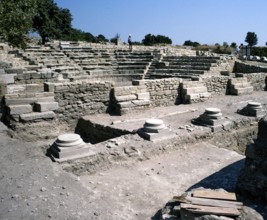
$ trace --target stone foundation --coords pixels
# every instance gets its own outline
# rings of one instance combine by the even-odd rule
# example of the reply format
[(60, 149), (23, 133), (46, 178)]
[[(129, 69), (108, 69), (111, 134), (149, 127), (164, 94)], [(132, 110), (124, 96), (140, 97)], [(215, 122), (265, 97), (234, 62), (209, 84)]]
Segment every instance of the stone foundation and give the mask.
[(238, 179), (237, 188), (243, 195), (247, 195), (256, 199), (262, 199), (267, 202), (267, 134), (266, 136), (267, 128), (267, 115), (259, 121), (258, 126), (258, 136), (254, 143), (247, 146), (246, 153), (246, 157), (245, 166), (241, 172)]

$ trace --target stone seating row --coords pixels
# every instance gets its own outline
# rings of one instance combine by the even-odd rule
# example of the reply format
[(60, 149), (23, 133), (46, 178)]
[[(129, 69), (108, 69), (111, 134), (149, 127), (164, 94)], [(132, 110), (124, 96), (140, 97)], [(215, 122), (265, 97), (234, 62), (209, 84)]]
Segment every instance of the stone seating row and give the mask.
[(181, 83), (181, 97), (183, 104), (189, 104), (206, 101), (211, 95), (208, 91), (207, 88), (202, 82), (198, 81), (185, 81)]
[(122, 115), (128, 112), (134, 111), (136, 110), (148, 108), (150, 105), (150, 98), (149, 94), (146, 89), (146, 87), (141, 85), (142, 86), (129, 86), (117, 87), (113, 88), (112, 93), (111, 102), (112, 108), (115, 114)]
[[(17, 88), (16, 93), (14, 93), (15, 89), (14, 87), (12, 93), (6, 94), (4, 98), (4, 102), (6, 107), (5, 110), (5, 119), (9, 125), (13, 126), (12, 125), (18, 122), (30, 122), (44, 120), (53, 120), (56, 116), (54, 111), (58, 109), (58, 103), (54, 99), (54, 93), (50, 92), (39, 92), (40, 88), (41, 89), (39, 85), (27, 85), (26, 88)], [(11, 88), (8, 88), (8, 91), (11, 92)]]
[(249, 94), (253, 92), (253, 88), (247, 80), (247, 78), (245, 77), (241, 77), (237, 78), (233, 78), (229, 80), (229, 93), (232, 95), (236, 95)]

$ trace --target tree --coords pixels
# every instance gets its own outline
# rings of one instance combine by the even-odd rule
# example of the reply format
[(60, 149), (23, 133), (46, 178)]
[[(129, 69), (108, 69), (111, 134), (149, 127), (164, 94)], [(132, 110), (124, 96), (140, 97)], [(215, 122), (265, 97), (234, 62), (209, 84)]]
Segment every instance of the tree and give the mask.
[(96, 42), (99, 43), (107, 42), (110, 40), (106, 39), (106, 37), (104, 35), (100, 34), (96, 37)]
[(248, 32), (245, 39), (245, 43), (246, 41), (250, 47), (255, 46), (253, 45), (257, 45), (258, 41), (257, 35), (253, 32)]
[(229, 46), (227, 42), (223, 42), (223, 46), (224, 48), (228, 48)]
[(65, 40), (74, 41), (78, 41), (95, 42), (96, 40), (96, 39), (92, 34), (88, 32), (84, 32), (81, 30), (73, 28), (71, 28), (70, 34), (65, 37)]
[(143, 40), (142, 41), (143, 44), (147, 46), (150, 46), (158, 44), (172, 44), (172, 40), (169, 38), (165, 36), (161, 35), (153, 36), (155, 35), (147, 34)]
[(41, 36), (42, 40), (42, 43), (45, 43), (48, 38), (56, 39), (61, 40), (66, 40), (71, 33), (72, 29), (71, 25), (72, 17), (69, 10), (67, 9), (62, 9), (58, 7), (56, 3), (55, 4), (53, 0), (37, 0), (37, 12), (33, 19), (33, 30), (37, 32)]
[(26, 43), (25, 42), (26, 36), (30, 30), (32, 26), (32, 19), (36, 12), (36, 0), (0, 0), (0, 35), (13, 46), (21, 47), (25, 47)]
[(232, 42), (230, 46), (232, 48), (236, 48), (237, 46), (238, 45), (234, 42)]
[(200, 46), (200, 43), (196, 42), (192, 42), (191, 40), (186, 40), (188, 41), (185, 41), (183, 45), (186, 46), (191, 46), (195, 47)]

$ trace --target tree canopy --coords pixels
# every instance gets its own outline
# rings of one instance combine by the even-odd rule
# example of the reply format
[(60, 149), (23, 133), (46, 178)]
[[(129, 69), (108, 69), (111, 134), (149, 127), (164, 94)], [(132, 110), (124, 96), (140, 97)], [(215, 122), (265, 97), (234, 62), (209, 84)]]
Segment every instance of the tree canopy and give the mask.
[(200, 43), (196, 42), (192, 42), (191, 40), (186, 40), (188, 41), (185, 41), (183, 45), (186, 46), (191, 46), (195, 47), (200, 46)]
[(157, 35), (157, 36), (149, 34), (147, 34), (142, 41), (143, 44), (147, 46), (150, 46), (158, 44), (172, 44), (172, 40), (168, 37), (161, 35)]
[(72, 16), (69, 10), (60, 8), (57, 5), (53, 0), (37, 0), (37, 10), (35, 15), (33, 19), (33, 30), (38, 33), (41, 36), (43, 44), (48, 38), (63, 40), (67, 38), (71, 34), (72, 28), (71, 26)]
[(248, 32), (245, 39), (245, 43), (246, 41), (250, 47), (251, 45), (251, 47), (257, 45), (258, 41), (257, 35), (253, 32)]
[(21, 47), (25, 47), (25, 37), (28, 33), (32, 26), (32, 20), (36, 12), (36, 0), (0, 0), (0, 35), (13, 46)]

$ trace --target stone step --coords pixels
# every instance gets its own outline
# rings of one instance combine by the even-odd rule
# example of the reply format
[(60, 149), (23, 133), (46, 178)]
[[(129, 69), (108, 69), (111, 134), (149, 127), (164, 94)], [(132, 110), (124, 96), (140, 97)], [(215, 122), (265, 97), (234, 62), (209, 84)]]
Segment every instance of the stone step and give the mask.
[(230, 94), (232, 95), (236, 95), (249, 94), (253, 92), (253, 87), (248, 87), (244, 88), (240, 88), (234, 89), (230, 89)]
[(203, 87), (205, 86), (201, 87), (197, 87), (185, 88), (182, 89), (182, 93), (185, 94), (195, 94), (206, 93), (207, 91), (207, 87)]
[(146, 65), (141, 65), (130, 64), (126, 65), (120, 65), (118, 66), (118, 70), (126, 70), (131, 69), (138, 70), (142, 69), (143, 71), (146, 67)]
[(49, 119), (54, 119), (55, 117), (55, 113), (53, 111), (50, 111), (46, 112), (37, 112), (22, 114), (20, 116), (20, 120), (23, 122), (37, 121), (38, 119), (38, 121), (44, 119), (44, 120)]
[(13, 84), (15, 81), (15, 77), (18, 75), (16, 74), (1, 74), (0, 77), (0, 81), (6, 84)]
[(168, 73), (179, 73), (192, 72), (199, 73), (199, 72), (203, 73), (204, 72), (203, 70), (193, 69), (183, 69), (181, 68), (171, 69), (165, 68), (167, 69), (158, 69), (152, 70), (157, 73), (163, 72)]
[(32, 104), (36, 102), (54, 102), (54, 93), (50, 92), (45, 92), (41, 93), (28, 93), (22, 94), (24, 93), (18, 94), (6, 94), (4, 98), (5, 98), (5, 103), (7, 106), (12, 105), (19, 105), (28, 104)]
[(250, 84), (251, 83), (234, 83), (236, 84), (232, 84), (231, 83), (230, 88), (237, 88), (235, 89), (240, 88), (244, 88), (251, 87)]
[(119, 96), (115, 96), (115, 98), (117, 102), (123, 102), (135, 100), (137, 99), (137, 96), (133, 94), (134, 95), (129, 95)]
[(30, 113), (34, 110), (33, 109), (32, 105), (28, 104), (24, 105), (11, 105), (7, 106), (7, 110), (9, 115), (19, 115), (23, 114)]
[(43, 112), (54, 111), (58, 109), (59, 107), (58, 102), (37, 102), (35, 103), (34, 104), (34, 111), (37, 112)]
[(7, 93), (10, 94), (21, 93), (19, 92), (27, 93), (44, 92), (44, 85), (42, 84), (14, 84), (12, 85), (8, 85), (7, 88)]

